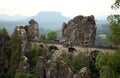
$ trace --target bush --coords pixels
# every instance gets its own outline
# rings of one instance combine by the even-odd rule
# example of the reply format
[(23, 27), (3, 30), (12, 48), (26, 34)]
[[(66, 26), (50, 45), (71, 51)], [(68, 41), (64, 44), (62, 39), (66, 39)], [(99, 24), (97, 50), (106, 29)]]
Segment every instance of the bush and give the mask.
[(38, 47), (33, 47), (35, 48), (31, 48), (27, 55), (28, 59), (29, 57), (30, 68), (30, 72), (34, 73), (34, 68), (36, 65), (38, 57), (42, 55), (42, 48)]
[(101, 77), (102, 78), (119, 78), (120, 74), (120, 49), (117, 49), (114, 54), (102, 53), (101, 54), (97, 56), (96, 61), (96, 68), (100, 70), (100, 69), (104, 69), (103, 74)]
[(78, 54), (78, 55), (72, 57), (71, 61), (70, 59), (70, 64), (74, 67), (76, 71), (79, 71), (84, 65), (85, 61), (84, 60), (84, 56), (83, 58), (82, 54)]
[(103, 66), (107, 66), (108, 65), (108, 61), (110, 57), (110, 54), (101, 52), (96, 58), (96, 68), (99, 69)]
[(15, 74), (15, 78), (36, 78), (33, 74), (20, 72)]
[(84, 67), (85, 62), (83, 54), (81, 54), (81, 53), (75, 56), (71, 56), (70, 58), (68, 57), (66, 52), (63, 52), (62, 56), (64, 61), (70, 65), (74, 68), (76, 72), (78, 71), (83, 67)]

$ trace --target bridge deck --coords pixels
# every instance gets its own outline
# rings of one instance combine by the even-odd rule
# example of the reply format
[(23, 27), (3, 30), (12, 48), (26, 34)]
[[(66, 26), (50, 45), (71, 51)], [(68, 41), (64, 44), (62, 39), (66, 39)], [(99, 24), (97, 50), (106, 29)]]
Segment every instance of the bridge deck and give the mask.
[[(77, 51), (84, 52), (90, 52), (94, 50), (98, 50), (104, 52), (113, 52), (113, 49), (107, 48), (103, 47), (105, 48), (93, 47), (88, 47), (76, 46), (72, 46), (73, 49), (74, 47)], [(62, 44), (57, 44), (49, 43), (46, 45), (51, 46), (55, 46), (59, 49), (63, 49), (68, 51), (68, 47), (66, 47)], [(34, 44), (37, 45), (45, 45), (43, 43), (39, 42), (31, 42), (34, 46)]]

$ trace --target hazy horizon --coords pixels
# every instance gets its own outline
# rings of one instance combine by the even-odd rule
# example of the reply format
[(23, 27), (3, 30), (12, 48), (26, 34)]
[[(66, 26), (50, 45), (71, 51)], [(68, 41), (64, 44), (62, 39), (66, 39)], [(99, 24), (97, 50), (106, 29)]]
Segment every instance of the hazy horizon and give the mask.
[(32, 16), (33, 16), (39, 13), (39, 12), (50, 11), (54, 11), (59, 12), (63, 15), (69, 17), (73, 17), (77, 15), (82, 15), (89, 16), (87, 15), (103, 16), (107, 16), (115, 13), (119, 13), (117, 9), (117, 11), (111, 9), (111, 6), (114, 2), (114, 0), (28, 0), (30, 1), (26, 0), (1, 0), (0, 3), (0, 14), (5, 14), (13, 16), (14, 15)]

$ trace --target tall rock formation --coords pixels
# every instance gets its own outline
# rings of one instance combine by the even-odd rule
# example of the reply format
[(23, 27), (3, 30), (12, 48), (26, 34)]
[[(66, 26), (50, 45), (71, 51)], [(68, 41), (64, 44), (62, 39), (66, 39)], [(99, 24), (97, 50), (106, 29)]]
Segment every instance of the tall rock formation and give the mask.
[(94, 16), (93, 15), (89, 16), (83, 16), (79, 15), (81, 16), (77, 16), (69, 21), (68, 23), (63, 23), (62, 30), (62, 40), (66, 41), (67, 42), (71, 42), (72, 44), (81, 45), (81, 46), (86, 45), (94, 45), (95, 41), (96, 29), (96, 24), (94, 18)]
[(39, 32), (38, 23), (33, 19), (32, 18), (29, 22), (29, 26), (25, 28), (28, 28), (26, 29), (28, 36), (28, 40), (31, 41), (38, 41), (39, 37)]
[(32, 18), (29, 22), (29, 25), (25, 25), (27, 26), (20, 25), (16, 26), (15, 31), (17, 30), (18, 33), (20, 37), (21, 43), (21, 50), (22, 48), (21, 52), (22, 50), (22, 55), (24, 58), (24, 60), (21, 60), (19, 64), (18, 71), (21, 72), (28, 72), (29, 70), (29, 66), (28, 59), (25, 55), (28, 51), (29, 53), (29, 49), (28, 45), (29, 47), (29, 42), (31, 42), (38, 41), (39, 37), (39, 30), (38, 23), (33, 19)]
[(28, 50), (27, 47), (28, 49), (28, 43), (31, 42), (38, 41), (39, 37), (39, 27), (37, 22), (33, 19), (32, 19), (29, 21), (29, 25), (25, 25), (25, 26), (20, 25), (16, 26), (15, 30), (17, 30), (21, 39), (21, 44), (23, 56)]

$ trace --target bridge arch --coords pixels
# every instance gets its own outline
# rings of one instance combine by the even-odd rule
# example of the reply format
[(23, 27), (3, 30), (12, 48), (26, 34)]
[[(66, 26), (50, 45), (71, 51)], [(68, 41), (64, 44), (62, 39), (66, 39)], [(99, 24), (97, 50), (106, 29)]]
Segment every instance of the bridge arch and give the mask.
[(38, 45), (42, 48), (45, 46), (42, 44)]
[(48, 47), (48, 51), (51, 52), (53, 50), (59, 50), (57, 46), (52, 45)]
[(91, 59), (95, 62), (97, 60), (95, 60), (97, 56), (98, 56), (101, 51), (99, 50), (94, 50), (90, 52)]
[(77, 51), (74, 47), (69, 47), (68, 50), (68, 52), (72, 52), (70, 53)]

